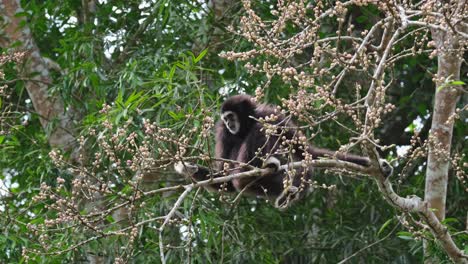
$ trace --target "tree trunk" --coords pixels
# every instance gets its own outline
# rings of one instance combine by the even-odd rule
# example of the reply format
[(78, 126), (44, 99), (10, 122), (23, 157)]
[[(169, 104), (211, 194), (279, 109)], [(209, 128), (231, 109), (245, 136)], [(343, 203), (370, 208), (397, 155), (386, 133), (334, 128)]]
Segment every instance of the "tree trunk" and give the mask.
[[(425, 189), (425, 199), (434, 211), (439, 220), (443, 220), (445, 217), (446, 199), (451, 146), (453, 131), (453, 116), (455, 113), (456, 104), (460, 97), (460, 93), (453, 87), (447, 84), (453, 80), (459, 80), (462, 59), (462, 55), (460, 51), (458, 38), (449, 30), (445, 31), (433, 29), (432, 36), (438, 51), (438, 70), (436, 78), (436, 86), (433, 116), (429, 140), (430, 140), (426, 174)], [(427, 252), (427, 243), (425, 243), (425, 258), (428, 263), (433, 263), (430, 252)]]
[[(25, 81), (25, 86), (36, 112), (39, 116), (41, 125), (46, 133), (50, 146), (54, 148), (59, 148), (76, 154), (78, 149), (73, 149), (75, 140), (73, 133), (72, 118), (71, 110), (66, 111), (64, 103), (59, 95), (53, 95), (49, 94), (48, 90), (53, 81), (49, 71), (49, 66), (41, 55), (40, 51), (34, 40), (29, 27), (28, 27), (24, 16), (16, 16), (17, 13), (23, 11), (20, 4), (19, 0), (0, 0), (0, 14), (3, 20), (4, 35), (0, 41), (0, 45), (5, 48), (8, 48), (14, 44), (19, 43), (18, 50), (27, 52), (26, 60), (21, 69), (21, 74), (28, 77), (29, 81)], [(87, 253), (87, 263), (105, 263), (105, 257)], [(72, 159), (77, 158), (73, 154)]]
[(47, 134), (49, 143), (52, 147), (57, 147), (69, 150), (74, 142), (74, 137), (71, 132), (72, 130), (72, 124), (71, 119), (65, 111), (64, 104), (59, 96), (51, 96), (48, 92), (49, 85), (51, 85), (52, 81), (48, 67), (37, 46), (31, 34), (31, 31), (27, 24), (21, 25), (25, 20), (25, 16), (16, 16), (16, 13), (23, 11), (18, 0), (2, 0), (0, 3), (0, 14), (2, 17), (4, 25), (4, 39), (0, 43), (5, 49), (16, 43), (20, 44), (17, 49), (27, 52), (23, 75), (28, 76), (31, 80), (26, 82), (25, 86), (35, 110), (40, 117), (41, 124)]

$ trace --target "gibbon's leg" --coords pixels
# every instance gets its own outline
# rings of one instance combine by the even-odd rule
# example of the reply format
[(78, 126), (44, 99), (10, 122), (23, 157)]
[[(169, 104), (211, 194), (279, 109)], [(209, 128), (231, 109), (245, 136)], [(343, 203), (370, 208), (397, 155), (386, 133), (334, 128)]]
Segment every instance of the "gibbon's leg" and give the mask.
[[(195, 182), (202, 181), (210, 179), (209, 175), (211, 174), (210, 170), (206, 167), (190, 163), (184, 162), (178, 162), (174, 164), (174, 168), (177, 173), (186, 177), (192, 178)], [(231, 181), (226, 182), (211, 184), (204, 186), (204, 188), (210, 191), (217, 192), (215, 191), (235, 192), (236, 190), (233, 185)]]
[[(266, 168), (267, 170), (262, 173), (262, 175), (251, 177), (233, 179), (233, 184), (236, 189), (250, 195), (261, 196), (265, 196), (273, 199), (282, 192), (283, 178), (282, 173), (279, 173), (280, 163), (279, 159), (271, 155), (263, 162), (261, 158), (270, 154), (271, 150), (268, 145), (264, 136), (254, 129), (249, 134), (240, 147), (236, 160), (241, 163), (245, 163), (258, 168)], [(250, 169), (241, 167), (236, 170), (236, 172), (248, 171)]]
[(274, 206), (280, 210), (284, 210), (288, 208), (292, 203), (300, 199), (301, 195), (299, 192), (299, 188), (293, 185), (291, 185), (286, 187), (280, 195), (276, 198)]
[[(257, 189), (257, 184), (251, 182), (258, 180), (257, 179), (260, 177), (248, 177), (244, 178), (237, 178), (232, 180), (234, 188), (238, 191), (243, 191), (244, 188), (248, 188), (247, 189), (246, 193), (256, 195), (261, 195)], [(236, 160), (239, 162), (244, 163), (249, 163), (255, 166), (250, 160), (249, 153), (246, 142), (248, 140), (245, 140), (240, 147), (238, 151)], [(234, 166), (240, 166), (234, 170), (233, 173), (238, 173), (243, 172), (249, 170), (245, 168), (243, 168), (239, 165), (237, 164)]]
[[(274, 206), (280, 210), (284, 210), (290, 207), (292, 204), (301, 199), (309, 192), (310, 185), (309, 180), (312, 179), (313, 173), (313, 168), (301, 168), (303, 167), (294, 169), (294, 175), (292, 181), (285, 185), (283, 183), (283, 189), (281, 193), (276, 197), (275, 201)], [(283, 178), (289, 177), (285, 171), (283, 174)]]
[[(321, 157), (336, 158), (339, 160), (341, 160), (353, 163), (364, 166), (369, 166), (370, 164), (369, 158), (345, 153), (337, 153), (334, 151), (326, 149), (322, 149), (310, 146), (309, 149), (309, 153), (312, 154), (313, 158), (316, 159)], [(381, 170), (385, 177), (389, 177), (393, 172), (393, 168), (384, 158), (379, 160)]]

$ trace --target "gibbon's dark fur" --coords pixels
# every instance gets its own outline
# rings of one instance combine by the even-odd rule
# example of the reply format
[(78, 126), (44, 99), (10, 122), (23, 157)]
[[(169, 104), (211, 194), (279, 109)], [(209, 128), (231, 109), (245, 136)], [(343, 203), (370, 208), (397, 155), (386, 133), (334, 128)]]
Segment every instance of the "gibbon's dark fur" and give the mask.
[[(309, 183), (313, 173), (313, 168), (298, 168), (289, 173), (278, 171), (280, 165), (289, 162), (300, 161), (304, 159), (304, 146), (298, 143), (288, 144), (283, 144), (284, 140), (298, 139), (302, 134), (293, 122), (280, 113), (271, 105), (255, 103), (250, 95), (236, 95), (227, 99), (221, 107), (222, 120), (216, 124), (216, 146), (215, 155), (216, 159), (232, 160), (260, 168), (269, 168), (270, 172), (263, 176), (239, 178), (222, 184), (213, 184), (207, 188), (213, 190), (218, 190), (222, 189), (229, 192), (242, 191), (247, 194), (257, 196), (264, 196), (270, 200), (275, 199), (275, 207), (282, 209), (287, 208), (290, 204), (304, 195), (309, 188)], [(335, 155), (334, 151), (316, 148), (308, 144), (306, 151), (311, 154), (314, 159), (321, 157), (335, 157), (342, 160), (365, 166), (369, 166), (369, 158), (346, 154)], [(211, 171), (207, 168), (196, 165), (178, 162), (175, 166), (177, 173), (192, 177), (196, 181), (206, 180)], [(263, 126), (257, 119), (268, 117), (273, 114), (278, 117), (275, 121), (269, 123), (277, 125), (277, 131), (268, 137), (263, 131)], [(217, 160), (216, 169), (220, 172), (228, 167), (231, 174), (249, 170), (246, 166), (234, 163), (227, 163)], [(391, 174), (391, 166), (383, 161), (382, 167), (387, 175)], [(238, 122), (237, 126), (229, 127), (233, 122)], [(232, 113), (238, 116), (233, 117)]]

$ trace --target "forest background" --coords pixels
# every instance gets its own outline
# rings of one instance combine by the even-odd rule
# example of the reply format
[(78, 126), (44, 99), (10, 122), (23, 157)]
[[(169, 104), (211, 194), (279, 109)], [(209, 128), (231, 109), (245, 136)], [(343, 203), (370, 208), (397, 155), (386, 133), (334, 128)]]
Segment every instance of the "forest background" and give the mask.
[[(468, 261), (468, 186), (466, 172), (466, 104), (468, 23), (466, 1), (304, 1), (158, 0), (148, 1), (64, 0), (26, 1), (2, 0), (0, 4), (1, 25), (0, 150), (0, 263), (78, 263), (338, 263), (439, 263)], [(308, 141), (317, 146), (368, 156), (374, 161), (371, 170), (340, 164), (331, 157), (328, 161), (315, 163), (314, 191), (302, 201), (282, 213), (265, 200), (209, 192), (172, 172), (173, 164), (181, 159), (207, 165), (213, 157), (213, 125), (219, 118), (218, 107), (228, 95), (249, 93), (259, 101), (277, 105), (301, 125)], [(396, 170), (389, 179), (382, 178), (375, 160), (386, 158)]]

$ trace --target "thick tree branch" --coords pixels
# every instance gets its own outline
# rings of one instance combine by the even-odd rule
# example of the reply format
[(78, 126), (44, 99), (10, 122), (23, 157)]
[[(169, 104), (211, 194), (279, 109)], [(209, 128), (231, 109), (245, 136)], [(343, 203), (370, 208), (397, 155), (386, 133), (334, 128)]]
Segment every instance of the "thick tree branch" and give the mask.
[[(431, 208), (430, 209), (429, 203), (414, 195), (408, 198), (404, 198), (395, 193), (389, 180), (385, 178), (383, 174), (374, 169), (371, 174), (375, 179), (379, 189), (383, 195), (384, 199), (391, 205), (400, 211), (416, 213), (421, 216), (421, 218), (425, 220), (430, 229), (430, 231), (441, 245), (451, 259), (457, 263), (468, 263), (468, 256), (466, 255), (457, 247), (447, 229), (441, 222)], [(370, 155), (372, 165), (370, 166), (375, 168), (378, 163), (379, 157), (374, 145), (369, 142), (365, 143), (366, 149)]]
[[(237, 173), (226, 176), (218, 177), (185, 185), (180, 185), (162, 188), (145, 192), (144, 193), (145, 196), (152, 195), (160, 193), (182, 189), (201, 187), (213, 184), (227, 182), (236, 179), (259, 176), (267, 173), (271, 170), (267, 169), (254, 168), (254, 169), (245, 172)], [(353, 171), (360, 172), (366, 174), (368, 174), (372, 169), (354, 163), (338, 160), (326, 159), (321, 160), (314, 160), (307, 163), (307, 165), (300, 161), (287, 164), (280, 166), (279, 171), (284, 171), (290, 169), (298, 168), (306, 166), (311, 166), (315, 168), (324, 168), (347, 169)]]
[[(378, 187), (386, 201), (392, 206), (401, 211), (416, 213), (425, 221), (431, 232), (453, 261), (457, 263), (468, 263), (468, 257), (457, 247), (447, 229), (441, 222), (429, 206), (427, 202), (416, 196), (411, 196), (405, 199), (394, 192), (392, 185), (382, 172), (380, 166), (378, 154), (374, 145), (366, 141), (365, 145), (371, 159), (371, 167), (366, 167), (345, 161), (329, 159), (316, 160), (306, 163), (300, 161), (280, 166), (280, 171), (288, 170), (305, 166), (310, 166), (314, 168), (327, 168), (344, 169), (373, 177), (376, 180)], [(190, 191), (195, 188), (206, 186), (216, 183), (221, 183), (230, 181), (234, 179), (259, 176), (268, 171), (268, 169), (256, 168), (248, 171), (210, 179), (189, 184), (170, 187), (149, 191), (144, 193), (145, 196), (153, 195), (159, 193), (180, 189), (185, 189), (165, 219), (165, 222), (169, 220)]]

